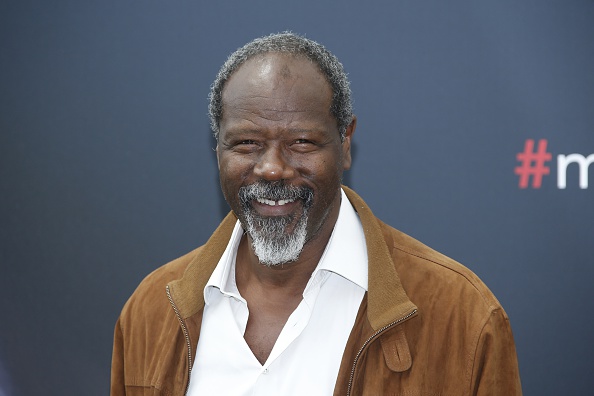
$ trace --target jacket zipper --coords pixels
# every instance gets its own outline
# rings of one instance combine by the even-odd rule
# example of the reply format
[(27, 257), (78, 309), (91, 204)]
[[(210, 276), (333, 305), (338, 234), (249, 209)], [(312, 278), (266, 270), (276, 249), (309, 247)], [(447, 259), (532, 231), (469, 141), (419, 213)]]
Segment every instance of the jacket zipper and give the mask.
[(186, 342), (188, 353), (188, 378), (185, 389), (184, 395), (187, 395), (192, 367), (192, 362), (191, 345), (188, 332), (185, 323), (182, 318), (177, 307), (176, 306), (171, 296), (169, 286), (167, 284), (166, 289), (167, 297), (181, 325), (182, 329)]
[(405, 316), (381, 328), (374, 333), (365, 341), (360, 349), (356, 355), (353, 363), (350, 376), (346, 395), (348, 396), (351, 394), (351, 390), (354, 378), (354, 373), (360, 356), (369, 343), (383, 332), (391, 327), (400, 323), (408, 319), (417, 313), (417, 309), (415, 309)]

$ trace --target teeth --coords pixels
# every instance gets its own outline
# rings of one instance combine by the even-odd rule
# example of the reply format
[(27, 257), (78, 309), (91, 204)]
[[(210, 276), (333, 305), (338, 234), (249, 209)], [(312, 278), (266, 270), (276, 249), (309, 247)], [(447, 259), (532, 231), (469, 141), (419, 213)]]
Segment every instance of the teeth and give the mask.
[(265, 204), (271, 206), (281, 206), (294, 201), (294, 199), (290, 199), (284, 200), (275, 201), (267, 199), (261, 198), (257, 198), (257, 201), (260, 203)]
[(261, 198), (257, 198), (257, 201), (260, 203), (272, 206), (275, 206), (275, 201)]

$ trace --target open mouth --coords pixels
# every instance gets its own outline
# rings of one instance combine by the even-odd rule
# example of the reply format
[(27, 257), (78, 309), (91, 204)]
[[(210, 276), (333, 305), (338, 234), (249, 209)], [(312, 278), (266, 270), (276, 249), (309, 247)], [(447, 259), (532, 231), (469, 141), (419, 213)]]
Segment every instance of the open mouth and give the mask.
[(296, 200), (294, 199), (283, 199), (276, 201), (259, 197), (255, 199), (259, 202), (259, 203), (271, 206), (282, 206), (288, 203), (294, 202)]
[(307, 187), (286, 185), (284, 182), (268, 182), (260, 181), (253, 184), (241, 187), (239, 190), (239, 198), (244, 211), (251, 211), (253, 210), (261, 216), (284, 216), (297, 215), (298, 211), (307, 209), (311, 206), (313, 198), (313, 190)]

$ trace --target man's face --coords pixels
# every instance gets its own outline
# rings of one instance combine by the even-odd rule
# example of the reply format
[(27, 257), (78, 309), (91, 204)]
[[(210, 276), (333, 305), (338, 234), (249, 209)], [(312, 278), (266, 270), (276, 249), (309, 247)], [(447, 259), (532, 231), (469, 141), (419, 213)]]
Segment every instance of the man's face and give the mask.
[(247, 60), (231, 77), (223, 90), (223, 108), (217, 150), (221, 187), (227, 201), (248, 232), (253, 247), (261, 262), (272, 265), (296, 260), (304, 244), (314, 239), (321, 231), (333, 228), (340, 204), (340, 184), (343, 171), (350, 167), (350, 140), (355, 123), (348, 128), (345, 141), (341, 142), (336, 120), (330, 112), (332, 90), (322, 74), (310, 60), (283, 54), (267, 54)]

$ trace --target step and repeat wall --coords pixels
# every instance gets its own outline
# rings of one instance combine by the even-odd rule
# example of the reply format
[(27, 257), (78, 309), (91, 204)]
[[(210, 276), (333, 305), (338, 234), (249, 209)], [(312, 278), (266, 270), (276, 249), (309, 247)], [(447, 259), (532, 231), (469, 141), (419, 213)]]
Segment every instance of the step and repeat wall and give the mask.
[(594, 2), (585, 0), (546, 2), (505, 0), (496, 2), (456, 1), (229, 1), (34, 1), (4, 2), (0, 7), (0, 266), (0, 395), (107, 395), (113, 328), (121, 307), (143, 277), (158, 266), (204, 243), (228, 209), (219, 190), (214, 145), (206, 115), (208, 87), (228, 54), (254, 37), (290, 29), (324, 44), (341, 59), (351, 79), (358, 125), (354, 140), (354, 164), (344, 181), (363, 196), (379, 218), (466, 265), (483, 279), (502, 303), (510, 317), (516, 341), (524, 392), (528, 395), (584, 395), (594, 387), (594, 181)]

